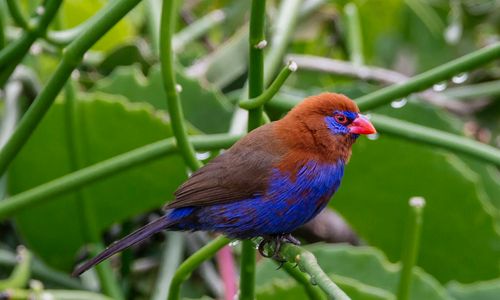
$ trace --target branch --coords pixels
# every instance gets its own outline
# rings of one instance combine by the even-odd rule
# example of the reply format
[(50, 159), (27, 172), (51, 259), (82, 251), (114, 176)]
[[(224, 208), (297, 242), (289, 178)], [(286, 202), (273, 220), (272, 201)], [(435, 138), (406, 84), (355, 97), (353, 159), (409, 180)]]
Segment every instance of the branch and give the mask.
[(425, 204), (424, 198), (418, 197), (414, 197), (409, 200), (410, 212), (409, 224), (407, 228), (407, 240), (404, 248), (403, 259), (403, 266), (401, 271), (399, 284), (397, 294), (398, 295), (397, 300), (408, 300), (410, 297), (410, 293), (412, 282), (413, 272), (413, 268), (416, 263), (417, 259), (420, 241), (420, 235), (422, 224), (422, 217)]
[(318, 263), (314, 255), (310, 252), (298, 246), (287, 243), (282, 246), (280, 253), (288, 262), (297, 264), (300, 270), (308, 274), (309, 274), (311, 283), (316, 283), (331, 299), (346, 300), (350, 300), (350, 297), (345, 294), (325, 273), (318, 264)]
[[(162, 158), (166, 155), (174, 153), (177, 150), (174, 138), (169, 138), (133, 150), (87, 167), (59, 178), (43, 184), (21, 193), (0, 201), (0, 220), (13, 216), (23, 210), (44, 201), (49, 201), (62, 194), (76, 189), (94, 182), (100, 179), (105, 178), (153, 160)], [(239, 136), (231, 135), (210, 135), (206, 136), (196, 136), (191, 138), (192, 143), (198, 150), (205, 151), (229, 147), (240, 138)]]
[(223, 236), (219, 236), (208, 244), (203, 247), (191, 256), (181, 264), (175, 273), (170, 284), (170, 287), (168, 296), (168, 300), (178, 300), (180, 297), (180, 289), (181, 285), (200, 264), (214, 256), (216, 252), (229, 243), (230, 241), (229, 239)]
[(249, 110), (258, 108), (266, 104), (279, 90), (286, 80), (291, 74), (297, 70), (297, 65), (294, 61), (290, 61), (281, 71), (276, 78), (271, 84), (263, 93), (258, 96), (254, 98), (240, 101), (239, 106), (242, 108)]
[[(7, 143), (0, 151), (0, 177), (4, 174), (10, 164), (37, 126), (51, 105), (69, 77), (81, 60), (85, 52), (108, 31), (122, 18), (140, 2), (140, 0), (122, 0), (114, 2), (106, 7), (100, 17), (93, 20), (87, 29), (67, 47), (56, 70), (34, 102), (30, 107), (21, 120), (16, 130)], [(49, 13), (48, 8), (44, 17)], [(53, 1), (48, 3), (54, 3)]]
[(311, 284), (310, 281), (305, 274), (301, 272), (298, 268), (294, 267), (287, 263), (285, 263), (282, 267), (286, 272), (300, 284), (302, 285), (308, 296), (310, 300), (323, 300), (323, 295), (317, 288), (317, 287)]
[(6, 0), (7, 6), (9, 10), (9, 12), (12, 18), (17, 25), (23, 29), (29, 31), (29, 27), (28, 23), (22, 13), (19, 6), (19, 1), (15, 0)]
[(175, 83), (175, 75), (173, 67), (173, 61), (172, 38), (176, 21), (177, 10), (175, 5), (176, 1), (172, 0), (163, 0), (162, 11), (160, 34), (160, 58), (163, 84), (167, 97), (167, 105), (171, 122), (172, 129), (182, 156), (187, 166), (193, 171), (200, 168), (202, 164), (197, 158), (193, 147), (189, 142), (184, 122), (184, 117), (180, 101), (179, 94), (181, 88)]

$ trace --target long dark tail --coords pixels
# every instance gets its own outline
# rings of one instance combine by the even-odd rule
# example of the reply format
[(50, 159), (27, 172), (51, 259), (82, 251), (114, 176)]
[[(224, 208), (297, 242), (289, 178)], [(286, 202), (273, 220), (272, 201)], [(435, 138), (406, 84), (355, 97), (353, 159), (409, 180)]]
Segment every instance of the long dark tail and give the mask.
[(172, 223), (167, 216), (162, 217), (157, 219), (144, 226), (120, 240), (114, 242), (102, 252), (82, 265), (78, 267), (73, 271), (72, 276), (78, 276), (89, 269), (94, 266), (105, 260), (114, 254), (123, 250), (135, 244), (140, 242), (149, 237), (169, 227)]

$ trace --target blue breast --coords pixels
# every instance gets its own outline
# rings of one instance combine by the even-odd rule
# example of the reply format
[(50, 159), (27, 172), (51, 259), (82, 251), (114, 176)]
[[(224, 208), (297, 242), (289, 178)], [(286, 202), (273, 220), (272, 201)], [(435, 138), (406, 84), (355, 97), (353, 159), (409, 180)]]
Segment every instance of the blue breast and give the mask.
[(284, 173), (275, 169), (270, 179), (269, 187), (266, 194), (249, 199), (199, 208), (185, 208), (175, 209), (170, 216), (182, 217), (189, 216), (191, 221), (175, 226), (182, 230), (203, 230), (221, 232), (231, 237), (238, 238), (250, 238), (250, 237), (283, 233), (289, 233), (310, 220), (320, 212), (326, 205), (339, 186), (344, 172), (344, 162), (340, 161), (335, 164), (323, 164), (311, 161), (302, 166), (295, 174)]

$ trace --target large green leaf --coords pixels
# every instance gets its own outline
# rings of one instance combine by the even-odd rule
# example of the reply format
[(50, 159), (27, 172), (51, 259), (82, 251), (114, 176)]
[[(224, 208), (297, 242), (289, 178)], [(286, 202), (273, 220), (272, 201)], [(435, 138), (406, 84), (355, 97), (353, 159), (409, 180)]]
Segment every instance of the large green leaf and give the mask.
[[(500, 274), (498, 264), (500, 257), (500, 238), (496, 229), (491, 205), (486, 205), (489, 201), (480, 178), (467, 164), (451, 153), (422, 145), (413, 143), (382, 133), (377, 140), (371, 141), (363, 137), (355, 144), (351, 162), (347, 167), (342, 187), (331, 203), (367, 242), (382, 249), (392, 261), (400, 260), (408, 213), (408, 198), (415, 196), (423, 196), (427, 201), (424, 217), (419, 264), (428, 272), (443, 282), (454, 279), (464, 282), (494, 278)], [(401, 117), (402, 113), (420, 118), (419, 123), (426, 125), (434, 122), (436, 115), (418, 107), (410, 105), (396, 113)]]
[[(314, 244), (307, 247), (316, 257), (320, 266), (348, 295), (357, 300), (388, 299), (394, 299), (399, 280), (400, 265), (390, 263), (379, 250), (371, 247), (356, 247), (345, 245)], [(269, 260), (265, 260), (258, 267), (257, 279), (258, 293), (257, 299), (307, 299), (303, 288), (281, 270), (276, 270), (276, 265)], [(444, 289), (435, 279), (417, 267), (414, 271), (413, 287), (411, 291), (411, 299), (417, 299), (436, 300), (449, 299)]]
[[(207, 133), (218, 133), (227, 131), (229, 127), (231, 115), (231, 108), (230, 104), (224, 96), (214, 88), (207, 84), (202, 86), (199, 82), (184, 75), (178, 71), (177, 76), (178, 84), (182, 85), (182, 91), (180, 94), (186, 119), (201, 130)], [(153, 67), (150, 71), (147, 78), (144, 78), (136, 65), (129, 67), (119, 67), (107, 78), (98, 82), (96, 85), (95, 90), (122, 95), (134, 102), (148, 102), (158, 109), (167, 110), (166, 98), (161, 77), (161, 72), (158, 66)]]
[[(84, 242), (84, 228), (87, 224), (82, 213), (82, 201), (87, 201), (92, 208), (92, 216), (96, 219), (99, 230), (103, 230), (113, 223), (149, 210), (160, 207), (168, 200), (173, 198), (172, 193), (186, 177), (183, 162), (176, 154), (164, 158), (102, 180), (82, 190), (78, 196), (74, 193), (64, 195), (25, 210), (16, 216), (16, 228), (30, 249), (51, 265), (59, 268), (68, 269), (72, 266), (76, 252)], [(77, 152), (81, 154), (81, 160), (85, 166), (90, 165), (152, 142), (171, 136), (171, 130), (163, 115), (154, 112), (152, 107), (146, 104), (132, 104), (122, 99), (103, 94), (99, 94), (77, 101), (76, 105), (78, 133), (74, 136), (80, 146)], [(70, 158), (68, 154), (64, 104), (60, 102), (56, 102), (10, 167), (8, 187), (10, 194), (16, 194), (71, 172)]]

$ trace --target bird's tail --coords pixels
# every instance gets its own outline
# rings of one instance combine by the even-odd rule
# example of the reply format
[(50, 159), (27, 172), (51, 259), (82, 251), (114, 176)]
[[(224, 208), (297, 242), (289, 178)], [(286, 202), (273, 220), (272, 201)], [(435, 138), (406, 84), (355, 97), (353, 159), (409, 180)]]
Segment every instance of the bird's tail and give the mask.
[(144, 226), (120, 240), (116, 241), (96, 256), (75, 269), (72, 274), (72, 276), (78, 276), (92, 267), (96, 265), (105, 260), (114, 254), (123, 250), (135, 244), (140, 242), (149, 237), (169, 227), (173, 223), (168, 217), (164, 216), (157, 219)]

